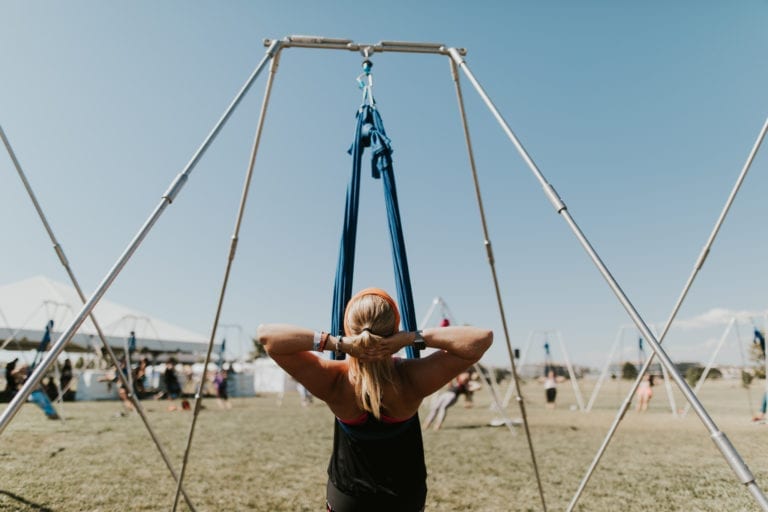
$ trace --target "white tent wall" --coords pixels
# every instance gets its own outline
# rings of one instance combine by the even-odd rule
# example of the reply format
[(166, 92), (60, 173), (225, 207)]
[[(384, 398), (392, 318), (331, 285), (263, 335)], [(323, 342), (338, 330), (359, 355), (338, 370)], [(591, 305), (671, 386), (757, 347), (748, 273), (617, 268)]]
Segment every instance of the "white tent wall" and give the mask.
[[(33, 342), (41, 341), (48, 320), (54, 320), (54, 331), (51, 338), (57, 338), (62, 330), (82, 307), (82, 303), (74, 287), (40, 276), (0, 286), (0, 309), (3, 313), (3, 325), (0, 334), (6, 338), (15, 332), (15, 340), (26, 339)], [(133, 309), (102, 299), (94, 310), (94, 314), (102, 328), (110, 345), (119, 351), (124, 348), (131, 331), (135, 331), (138, 350), (143, 348), (153, 351), (204, 353), (209, 342), (207, 337)], [(68, 345), (71, 349), (92, 350), (94, 346), (102, 347), (91, 319), (86, 319)], [(12, 342), (7, 348), (15, 348)]]
[(118, 384), (112, 381), (112, 372), (101, 370), (83, 370), (79, 375), (77, 382), (77, 390), (75, 396), (75, 401), (115, 400), (118, 399)]

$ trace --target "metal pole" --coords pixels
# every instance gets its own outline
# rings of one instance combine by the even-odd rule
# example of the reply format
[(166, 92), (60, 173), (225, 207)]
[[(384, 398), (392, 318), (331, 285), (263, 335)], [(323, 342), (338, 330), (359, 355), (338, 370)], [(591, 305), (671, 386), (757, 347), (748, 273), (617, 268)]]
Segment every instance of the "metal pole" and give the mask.
[(482, 198), (480, 191), (479, 180), (474, 157), (457, 67), (457, 58), (461, 60), (460, 53), (455, 49), (451, 49), (451, 72), (455, 86), (468, 154), (476, 195), (486, 250), (497, 300), (501, 320), (505, 337), (505, 341), (515, 386), (516, 396), (519, 406), (530, 454), (533, 469), (537, 483), (542, 509), (546, 512), (546, 504), (543, 486), (539, 471), (534, 449), (524, 401), (520, 388), (520, 380), (517, 371), (507, 323), (491, 245)]
[[(702, 422), (709, 431), (713, 440), (741, 482), (745, 484), (763, 510), (768, 511), (768, 500), (756, 483), (754, 477), (736, 450), (724, 434), (719, 429), (675, 367), (673, 363), (608, 269), (600, 258), (570, 214), (562, 200), (545, 178), (473, 75), (464, 60), (458, 53), (450, 49), (449, 52), (453, 60), (460, 66), (518, 151), (542, 186), (545, 193), (557, 211), (564, 219), (637, 327), (651, 345), (655, 353), (672, 376), (686, 399), (692, 406)], [(768, 126), (768, 121), (763, 129), (763, 136)], [(649, 358), (645, 365), (648, 366), (652, 358)], [(573, 502), (567, 510), (572, 510)]]
[(262, 133), (271, 91), (278, 65), (280, 55), (279, 50), (273, 55), (256, 132), (236, 219), (222, 284), (203, 368), (203, 374), (197, 391), (193, 417), (190, 427), (172, 510), (177, 510), (181, 486), (186, 470), (198, 416), (202, 403), (202, 393), (207, 370), (210, 360), (230, 274), (236, 251), (238, 239), (256, 159)]
[[(715, 361), (716, 358), (723, 346), (728, 336), (736, 321), (736, 317), (733, 317), (727, 326), (711, 355), (707, 363), (694, 388), (694, 393), (698, 394)], [(687, 404), (682, 412), (682, 416), (685, 417), (690, 409), (689, 404)]]
[(576, 380), (576, 376), (571, 363), (560, 331), (554, 331), (558, 338), (565, 362), (568, 369), (578, 406), (580, 411), (584, 411), (585, 409), (581, 392), (578, 384)]
[[(523, 369), (527, 358), (535, 331), (530, 331), (527, 338), (524, 351), (520, 355), (518, 366), (519, 368)], [(516, 383), (515, 379), (511, 379), (506, 391), (504, 399), (501, 405), (505, 408), (507, 407), (512, 396), (512, 395), (516, 393)]]
[(609, 370), (612, 359), (617, 349), (624, 331), (625, 327), (620, 327), (610, 351), (600, 376), (591, 394), (585, 410), (586, 412), (590, 412), (596, 400), (600, 390)]
[(436, 307), (440, 302), (440, 298), (436, 297), (433, 301), (430, 307), (420, 323), (422, 329), (426, 327), (429, 320), (430, 320), (433, 313)]
[[(725, 219), (761, 145), (768, 131), (768, 118), (767, 118), (730, 193), (722, 210), (681, 292), (659, 337), (659, 344), (663, 341), (670, 328), (690, 289), (705, 261)], [(577, 502), (591, 476), (600, 460), (631, 403), (632, 398), (640, 384), (644, 375), (652, 363), (654, 355), (652, 353), (639, 373), (639, 374), (616, 415), (612, 424), (605, 438), (581, 482), (567, 510), (571, 511)], [(767, 511), (768, 509), (768, 501), (763, 497), (755, 497)], [(768, 379), (766, 379), (766, 385), (768, 390)]]
[(166, 207), (171, 204), (182, 188), (197, 163), (221, 129), (265, 65), (272, 57), (279, 44), (278, 40), (272, 46), (225, 112), (183, 171), (175, 178), (155, 209), (114, 265), (103, 279), (91, 297), (87, 300), (79, 313), (50, 349), (46, 356), (30, 375), (25, 383), (0, 416), (0, 435), (2, 433), (35, 388), (40, 382), (44, 374), (99, 301), (162, 214)]
[[(85, 304), (86, 298), (64, 252), (47, 220), (45, 215), (8, 140), (4, 131), (0, 125), (0, 135), (26, 190), (51, 241), (61, 264), (65, 269), (76, 292), (81, 301)], [(113, 350), (107, 341), (100, 325), (92, 312), (90, 318), (102, 343), (105, 351), (117, 370), (117, 377), (128, 392), (128, 395), (167, 467), (175, 480), (177, 480), (176, 473), (170, 460), (153, 429), (139, 400), (133, 392), (133, 387), (119, 368), (119, 362)], [(184, 498), (190, 509), (194, 511), (195, 507), (184, 490)], [(60, 391), (60, 397), (64, 393)]]

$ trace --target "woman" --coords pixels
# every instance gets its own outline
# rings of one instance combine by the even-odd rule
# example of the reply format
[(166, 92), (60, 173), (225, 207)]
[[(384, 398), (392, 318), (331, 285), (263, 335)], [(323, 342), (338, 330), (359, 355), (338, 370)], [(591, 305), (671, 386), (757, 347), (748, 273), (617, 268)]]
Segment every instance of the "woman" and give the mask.
[(447, 409), (455, 404), (458, 400), (458, 396), (464, 394), (467, 398), (471, 396), (471, 392), (469, 386), (471, 377), (469, 372), (462, 372), (456, 379), (456, 383), (447, 390), (437, 396), (432, 403), (430, 411), (423, 424), (423, 429), (428, 429), (435, 421), (433, 429), (437, 431), (440, 429), (447, 413)]
[(639, 412), (645, 412), (653, 395), (653, 390), (652, 388), (654, 384), (652, 376), (646, 373), (643, 377), (641, 382), (637, 389), (636, 394), (638, 399), (637, 410)]
[[(423, 400), (480, 359), (492, 342), (492, 331), (467, 326), (430, 329), (414, 332), (398, 332), (400, 321), (398, 309), (393, 299), (384, 290), (369, 288), (358, 293), (348, 303), (344, 317), (344, 338), (294, 326), (279, 324), (260, 325), (257, 336), (268, 354), (311, 393), (326, 403), (335, 416), (333, 450), (328, 469), (327, 508), (333, 512), (395, 510), (406, 512), (423, 510), (426, 497), (426, 473), (421, 433), (417, 412)], [(422, 343), (438, 350), (424, 359), (401, 360), (390, 356), (408, 346)], [(326, 349), (349, 355), (346, 360), (329, 360), (309, 353)]]
[(557, 383), (556, 376), (554, 370), (548, 369), (546, 377), (544, 383), (546, 403), (546, 407), (549, 409), (554, 409), (556, 404), (557, 387)]

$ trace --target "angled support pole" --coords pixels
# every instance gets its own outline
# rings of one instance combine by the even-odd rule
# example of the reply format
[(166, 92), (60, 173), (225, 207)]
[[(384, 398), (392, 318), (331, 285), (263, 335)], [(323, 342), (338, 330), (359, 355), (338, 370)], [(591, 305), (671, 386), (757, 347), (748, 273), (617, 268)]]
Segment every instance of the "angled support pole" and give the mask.
[(243, 187), (228, 255), (214, 319), (203, 367), (203, 374), (196, 392), (194, 410), (183, 458), (182, 465), (172, 508), (173, 512), (177, 510), (183, 479), (186, 472), (197, 420), (202, 404), (202, 393), (205, 382), (205, 374), (209, 365), (222, 310), (232, 266), (234, 261), (241, 227), (246, 205), (254, 168), (262, 134), (268, 105), (280, 55), (280, 48), (277, 48), (272, 57), (270, 69), (249, 162)]
[[(768, 118), (767, 118), (712, 230), (681, 292), (657, 341), (653, 338), (654, 348), (663, 341), (709, 253), (711, 248), (760, 147), (768, 131)], [(708, 416), (695, 395), (675, 370), (674, 375), (678, 384), (682, 381), (688, 391), (684, 393), (685, 397), (708, 428), (714, 441), (721, 450), (734, 471), (748, 487), (763, 510), (768, 512), (768, 500), (755, 483), (750, 471), (727, 439), (722, 435), (726, 442), (720, 442), (721, 436), (711, 419), (705, 420)], [(569, 512), (573, 510), (630, 405), (633, 396), (653, 361), (653, 353), (640, 370), (638, 376), (616, 415), (608, 433), (589, 467), (568, 507)], [(765, 362), (768, 366), (768, 357)]]
[(14, 418), (33, 390), (38, 386), (44, 375), (68, 343), (125, 266), (164, 211), (177, 196), (194, 168), (242, 99), (250, 87), (279, 46), (279, 42), (275, 42), (228, 107), (225, 112), (181, 173), (175, 178), (157, 206), (91, 296), (77, 315), (56, 341), (0, 416), (0, 435), (4, 432), (10, 422)]
[[(654, 352), (667, 369), (686, 399), (692, 406), (702, 422), (709, 431), (714, 442), (741, 483), (745, 485), (763, 510), (768, 512), (768, 500), (763, 492), (757, 485), (754, 477), (728, 438), (719, 429), (675, 367), (674, 364), (628, 298), (568, 211), (566, 205), (543, 175), (472, 73), (461, 55), (449, 49), (450, 55), (474, 86), (480, 96), (543, 188), (544, 192), (556, 210), (566, 222), (636, 326), (651, 345)], [(703, 264), (703, 255), (699, 262)], [(649, 358), (647, 365), (653, 359)]]
[[(546, 512), (546, 504), (543, 486), (537, 462), (525, 406), (525, 402), (521, 393), (520, 380), (517, 370), (512, 346), (495, 265), (495, 260), (490, 240), (486, 217), (480, 189), (479, 181), (464, 104), (457, 66), (457, 57), (463, 62), (461, 55), (457, 50), (452, 48), (448, 51), (452, 58), (450, 62), (452, 76), (455, 86), (473, 180), (486, 250), (499, 311), (505, 338), (505, 342), (511, 367), (516, 397), (520, 410), (534, 473), (537, 483), (542, 509)], [(499, 407), (500, 414), (503, 411)]]
[[(61, 264), (65, 269), (76, 292), (81, 301), (85, 304), (86, 298), (78, 281), (71, 267), (62, 247), (59, 243), (37, 199), (4, 131), (0, 125), (0, 137), (27, 192), (50, 239)], [(107, 341), (102, 329), (92, 312), (90, 318), (102, 343), (104, 349), (113, 365), (118, 369), (116, 373), (121, 385), (125, 387), (128, 395), (167, 467), (176, 482), (178, 478), (170, 460), (149, 421), (139, 399), (136, 395), (129, 375), (128, 380), (123, 372), (119, 371), (120, 363), (112, 348)], [(196, 510), (185, 491), (184, 497), (187, 504), (192, 511)], [(65, 390), (59, 388), (59, 396), (60, 400)], [(58, 378), (58, 366), (53, 366)]]

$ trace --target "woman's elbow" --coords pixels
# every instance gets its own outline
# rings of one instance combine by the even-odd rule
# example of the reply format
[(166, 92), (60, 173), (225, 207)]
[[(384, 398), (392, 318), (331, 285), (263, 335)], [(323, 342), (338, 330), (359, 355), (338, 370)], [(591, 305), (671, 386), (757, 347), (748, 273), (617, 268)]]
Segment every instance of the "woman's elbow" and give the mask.
[(482, 333), (478, 343), (478, 353), (479, 351), (478, 359), (489, 349), (492, 344), (493, 340), (493, 331), (489, 329), (485, 329)]
[(266, 352), (269, 353), (270, 349), (270, 343), (271, 339), (270, 332), (270, 328), (268, 324), (260, 324), (256, 330), (256, 337), (255, 341), (263, 346)]

